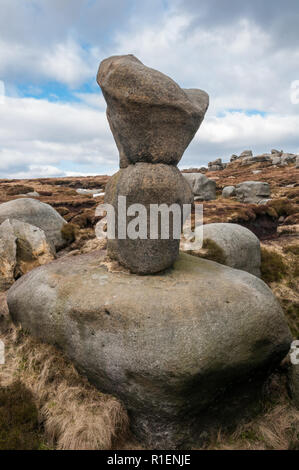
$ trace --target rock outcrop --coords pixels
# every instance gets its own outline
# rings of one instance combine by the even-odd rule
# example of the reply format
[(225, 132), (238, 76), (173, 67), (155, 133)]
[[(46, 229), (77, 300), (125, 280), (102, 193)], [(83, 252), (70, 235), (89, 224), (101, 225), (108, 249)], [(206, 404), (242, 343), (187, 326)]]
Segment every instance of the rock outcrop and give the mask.
[(56, 210), (48, 204), (43, 203), (37, 200), (28, 198), (20, 198), (1, 204), (0, 205), (0, 224), (7, 219), (16, 219), (42, 229), (44, 231), (49, 242), (53, 244), (57, 250), (65, 245), (65, 241), (62, 236), (61, 229), (66, 222)]
[(246, 203), (257, 204), (264, 201), (269, 199), (270, 195), (270, 187), (268, 183), (255, 181), (247, 181), (242, 183), (241, 183), (236, 186), (236, 196), (238, 201)]
[(200, 173), (183, 173), (184, 178), (186, 179), (190, 186), (196, 201), (207, 201), (216, 199), (216, 182), (208, 178), (204, 175)]
[[(230, 418), (235, 415), (238, 401), (243, 412), (249, 383), (258, 389), (270, 369), (279, 363), (289, 350), (291, 337), (280, 306), (268, 287), (259, 279), (247, 273), (188, 255), (181, 255), (170, 270), (154, 276), (141, 276), (119, 272), (110, 272), (103, 262), (105, 254), (92, 253), (71, 259), (62, 259), (36, 269), (19, 279), (9, 291), (7, 298), (10, 314), (14, 321), (39, 339), (58, 346), (72, 359), (82, 373), (102, 391), (117, 395), (123, 400), (129, 412), (133, 432), (149, 446), (156, 448), (183, 448), (211, 426), (213, 414), (219, 419), (228, 409)], [(228, 402), (223, 399), (227, 390)]]

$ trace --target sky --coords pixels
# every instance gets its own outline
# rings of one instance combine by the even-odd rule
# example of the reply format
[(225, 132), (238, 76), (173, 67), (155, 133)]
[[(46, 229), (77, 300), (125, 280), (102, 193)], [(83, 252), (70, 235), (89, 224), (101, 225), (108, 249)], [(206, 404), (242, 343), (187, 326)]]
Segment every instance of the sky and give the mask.
[(272, 148), (299, 154), (299, 0), (252, 0), (246, 2), (235, 0), (0, 0), (0, 178), (26, 178), (112, 174), (118, 170), (118, 152), (106, 118), (106, 105), (95, 78), (99, 64), (107, 56), (133, 53), (146, 65), (167, 74), (183, 88), (201, 88), (210, 95), (210, 106), (203, 123), (181, 160), (180, 168), (200, 167), (217, 158), (228, 161), (231, 155), (251, 148), (255, 154), (270, 152)]

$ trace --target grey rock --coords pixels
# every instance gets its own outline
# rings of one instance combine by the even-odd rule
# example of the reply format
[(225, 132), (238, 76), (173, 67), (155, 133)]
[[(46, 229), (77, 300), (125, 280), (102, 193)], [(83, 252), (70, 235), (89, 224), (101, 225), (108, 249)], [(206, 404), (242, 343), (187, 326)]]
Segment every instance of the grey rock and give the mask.
[(271, 152), (272, 155), (277, 156), (281, 156), (283, 153), (282, 149), (281, 151), (275, 150), (277, 149), (272, 149)]
[(246, 157), (242, 159), (242, 165), (247, 165), (255, 163), (268, 162), (272, 162), (272, 154), (271, 156), (267, 154), (262, 154), (264, 155), (259, 155), (250, 157)]
[[(291, 396), (296, 407), (299, 409), (299, 364), (292, 364), (290, 365), (289, 376), (289, 387), (291, 392)], [(298, 357), (299, 359), (299, 355), (298, 353)]]
[(230, 162), (234, 162), (236, 160), (240, 158), (240, 157), (234, 154), (233, 154), (230, 159)]
[(235, 186), (227, 186), (223, 188), (222, 195), (223, 198), (228, 198), (232, 197), (236, 195), (236, 190)]
[[(169, 223), (169, 238), (164, 240), (159, 228), (157, 239), (150, 239), (150, 204), (160, 205), (165, 204), (169, 207), (174, 203), (182, 208), (183, 204), (193, 204), (193, 195), (187, 182), (178, 169), (174, 166), (159, 164), (137, 163), (119, 171), (111, 178), (106, 186), (105, 203), (111, 204), (115, 208), (116, 220), (118, 220), (118, 196), (125, 196), (127, 208), (134, 204), (142, 204), (147, 212), (147, 219), (145, 218), (147, 225), (147, 239), (136, 238), (108, 239), (108, 253), (110, 257), (117, 260), (134, 273), (145, 274), (158, 272), (171, 266), (179, 254), (180, 232), (176, 240), (173, 236), (173, 224)], [(136, 216), (124, 218), (126, 228)], [(119, 226), (116, 222), (116, 235), (117, 235)]]
[(273, 157), (272, 158), (272, 164), (275, 165), (280, 165), (281, 163), (281, 156), (275, 156)]
[(7, 219), (17, 219), (42, 229), (45, 233), (49, 242), (54, 244), (55, 248), (59, 249), (65, 245), (65, 242), (61, 234), (61, 229), (66, 222), (54, 208), (49, 205), (34, 199), (28, 198), (21, 198), (0, 204), (0, 223)]
[(256, 204), (260, 201), (264, 199), (269, 199), (270, 193), (270, 188), (269, 184), (264, 182), (250, 181), (245, 182), (241, 183), (236, 186), (236, 191), (237, 201), (242, 202)]
[(225, 413), (231, 418), (235, 416), (238, 402), (244, 414), (244, 397), (252, 396), (247, 389), (251, 385), (259, 390), (270, 369), (277, 365), (288, 352), (292, 338), (280, 306), (269, 288), (259, 279), (247, 273), (209, 261), (182, 254), (175, 263), (174, 268), (155, 276), (140, 276), (119, 272), (110, 272), (101, 262), (105, 255), (92, 254), (62, 259), (36, 269), (19, 279), (9, 291), (7, 298), (10, 315), (14, 321), (41, 340), (58, 346), (100, 390), (118, 396), (125, 404), (130, 414), (132, 430), (137, 437), (153, 448), (171, 449), (187, 445), (210, 426), (213, 414), (218, 418)]
[(284, 153), (281, 157), (281, 163), (282, 165), (286, 165), (291, 163), (295, 163), (296, 162), (296, 158), (297, 156), (293, 154)]
[(34, 191), (33, 192), (29, 192), (25, 194), (20, 194), (20, 196), (27, 197), (38, 197), (41, 195), (38, 192)]
[(200, 200), (204, 201), (205, 200), (207, 201), (216, 199), (216, 182), (208, 178), (204, 175), (200, 173), (184, 173), (183, 175), (186, 179), (190, 186), (194, 196), (195, 200)]
[(171, 79), (160, 72), (145, 66), (134, 55), (125, 55), (123, 56), (113, 56), (102, 61), (99, 68), (97, 79), (107, 103), (107, 117), (120, 154), (120, 167), (124, 168), (130, 163), (142, 162), (155, 163), (177, 164), (197, 131), (203, 119), (209, 104), (209, 97), (204, 91), (195, 89), (183, 90)]
[(16, 264), (16, 238), (14, 234), (13, 230), (8, 220), (5, 220), (0, 226), (0, 292), (6, 291), (14, 282), (14, 275)]
[(243, 151), (240, 155), (240, 158), (247, 157), (252, 157), (253, 155), (252, 150), (247, 150)]
[(52, 243), (48, 242), (44, 231), (39, 228), (21, 221), (20, 220), (10, 219), (9, 222), (13, 231), (16, 240), (17, 252), (16, 259), (17, 261), (15, 269), (15, 277), (22, 275), (34, 268), (47, 263), (55, 259), (55, 249)]
[(298, 168), (299, 168), (299, 155), (297, 155), (296, 158), (295, 167)]
[(260, 243), (259, 239), (248, 229), (238, 224), (222, 223), (211, 223), (203, 226), (203, 240), (212, 240), (221, 250), (222, 248), (225, 258), (225, 264), (233, 268), (242, 270), (252, 274), (255, 276), (260, 277), (261, 256)]

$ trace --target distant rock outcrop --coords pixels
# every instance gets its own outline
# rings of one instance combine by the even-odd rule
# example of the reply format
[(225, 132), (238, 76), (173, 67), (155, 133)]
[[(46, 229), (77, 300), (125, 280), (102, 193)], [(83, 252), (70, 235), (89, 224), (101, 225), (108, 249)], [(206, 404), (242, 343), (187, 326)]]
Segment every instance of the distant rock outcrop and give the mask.
[(195, 201), (207, 201), (211, 200), (216, 199), (216, 182), (208, 178), (204, 175), (200, 173), (183, 173), (184, 178), (186, 178), (192, 190), (194, 197)]
[(255, 181), (247, 181), (242, 183), (241, 183), (236, 186), (236, 196), (238, 201), (246, 203), (257, 204), (264, 200), (268, 200), (270, 196), (270, 186), (268, 183)]

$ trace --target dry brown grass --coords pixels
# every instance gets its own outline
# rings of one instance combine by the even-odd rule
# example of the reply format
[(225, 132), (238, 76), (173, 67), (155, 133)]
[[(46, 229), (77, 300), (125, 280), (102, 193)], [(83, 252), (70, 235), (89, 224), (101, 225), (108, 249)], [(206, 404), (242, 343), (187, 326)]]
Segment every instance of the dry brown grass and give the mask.
[(24, 384), (33, 395), (39, 414), (39, 419), (43, 426), (47, 444), (51, 448), (64, 450), (83, 449), (99, 450), (112, 448), (114, 440), (122, 438), (127, 432), (128, 422), (127, 414), (120, 401), (113, 397), (100, 392), (79, 375), (72, 364), (65, 359), (63, 355), (50, 345), (42, 344), (14, 326), (13, 326), (6, 314), (0, 323), (0, 335), (5, 344), (6, 358), (6, 366), (0, 366), (0, 386), (9, 386), (17, 380)]
[(232, 433), (225, 433), (220, 430), (212, 439), (207, 449), (226, 450), (299, 450), (299, 410), (291, 403), (287, 390), (286, 377), (281, 370), (280, 373), (274, 374), (271, 378), (269, 389), (265, 398), (264, 407), (264, 411), (249, 422), (240, 424), (236, 430)]

